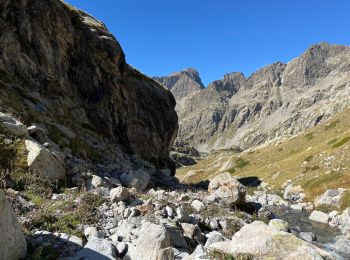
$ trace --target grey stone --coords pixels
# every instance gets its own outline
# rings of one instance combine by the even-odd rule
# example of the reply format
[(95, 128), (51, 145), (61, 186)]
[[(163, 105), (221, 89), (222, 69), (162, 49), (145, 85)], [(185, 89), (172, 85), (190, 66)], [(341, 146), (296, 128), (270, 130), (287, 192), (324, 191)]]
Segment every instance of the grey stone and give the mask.
[(16, 215), (14, 211), (8, 202), (4, 193), (3, 190), (0, 190), (0, 232), (1, 236), (0, 243), (0, 259), (21, 259), (27, 256), (27, 245), (26, 240), (22, 232), (21, 227), (17, 219)]
[(116, 202), (116, 203), (120, 201), (124, 201), (128, 200), (130, 196), (129, 191), (125, 188), (121, 186), (119, 186), (119, 187), (111, 189), (110, 192), (110, 198), (112, 202)]
[(234, 235), (231, 241), (218, 242), (209, 246), (209, 249), (216, 250), (232, 255), (233, 257), (237, 257), (242, 254), (250, 254), (253, 258), (262, 259), (307, 259), (320, 260), (329, 258), (332, 259), (331, 254), (319, 248), (318, 248), (312, 244), (302, 240), (290, 233), (279, 231), (271, 227), (260, 221), (256, 221), (251, 224), (246, 225)]
[(56, 154), (52, 152), (40, 144), (34, 141), (30, 140), (25, 140), (26, 148), (28, 152), (27, 162), (30, 170), (42, 177), (48, 178), (52, 180), (63, 180), (66, 176), (65, 162)]
[(78, 257), (89, 260), (98, 259), (115, 259), (116, 254), (116, 250), (114, 245), (106, 240), (99, 238), (95, 237), (91, 237), (88, 241), (84, 248), (77, 252), (77, 257)]
[(340, 237), (336, 242), (334, 248), (336, 252), (342, 254), (343, 256), (350, 257), (350, 240), (344, 237)]
[(198, 212), (199, 212), (205, 209), (206, 207), (203, 202), (202, 202), (198, 200), (194, 200), (191, 204), (192, 207)]
[(104, 236), (103, 232), (99, 231), (98, 231), (96, 227), (86, 227), (84, 230), (84, 234), (87, 238), (91, 237), (104, 238)]
[(224, 237), (221, 233), (216, 231), (213, 231), (208, 234), (207, 235), (207, 240), (204, 246), (205, 247), (207, 247), (214, 243), (228, 240), (228, 239)]
[(128, 187), (132, 187), (142, 191), (146, 189), (150, 180), (150, 175), (146, 172), (142, 170), (134, 171), (135, 170), (130, 170), (127, 174), (126, 172), (121, 175), (120, 179), (123, 185)]
[(279, 231), (281, 231), (288, 232), (289, 230), (289, 225), (286, 221), (279, 219), (273, 219), (269, 221), (269, 226)]
[(0, 124), (4, 126), (8, 132), (17, 136), (23, 136), (27, 134), (27, 127), (22, 123), (16, 119), (10, 116), (0, 112)]
[[(166, 229), (163, 225), (157, 225), (149, 222), (145, 222), (142, 226), (139, 236), (135, 243), (136, 247), (136, 254), (138, 258), (134, 258), (137, 259), (150, 260), (173, 259), (173, 251), (171, 249), (170, 238), (168, 233)], [(172, 258), (166, 258), (171, 256)]]
[(227, 172), (219, 174), (212, 179), (210, 181), (208, 189), (209, 192), (214, 194), (222, 200), (227, 203), (235, 205), (239, 205), (245, 202), (245, 198), (246, 192), (245, 186), (240, 183), (236, 178), (232, 177), (230, 173)]
[(309, 232), (300, 232), (299, 235), (300, 238), (304, 240), (309, 242), (316, 241), (317, 239), (317, 237), (313, 234), (315, 233)]
[(313, 221), (322, 223), (327, 224), (328, 224), (329, 218), (328, 214), (325, 213), (320, 211), (314, 210), (309, 217), (309, 219)]

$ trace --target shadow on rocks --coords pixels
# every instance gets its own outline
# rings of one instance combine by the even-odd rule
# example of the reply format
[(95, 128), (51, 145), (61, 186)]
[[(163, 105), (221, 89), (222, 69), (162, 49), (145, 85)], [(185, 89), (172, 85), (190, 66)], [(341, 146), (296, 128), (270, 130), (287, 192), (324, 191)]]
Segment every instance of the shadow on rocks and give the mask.
[(251, 176), (247, 177), (244, 177), (237, 180), (243, 185), (247, 187), (257, 187), (261, 184), (261, 180), (256, 176)]
[(26, 259), (65, 259), (76, 260), (74, 259), (99, 260), (118, 259), (117, 257), (115, 248), (110, 248), (111, 255), (98, 252), (92, 249), (87, 247), (83, 247), (83, 240), (75, 236), (70, 236), (66, 234), (62, 234), (54, 233), (44, 231), (37, 234), (31, 235), (27, 237), (28, 249), (28, 254)]

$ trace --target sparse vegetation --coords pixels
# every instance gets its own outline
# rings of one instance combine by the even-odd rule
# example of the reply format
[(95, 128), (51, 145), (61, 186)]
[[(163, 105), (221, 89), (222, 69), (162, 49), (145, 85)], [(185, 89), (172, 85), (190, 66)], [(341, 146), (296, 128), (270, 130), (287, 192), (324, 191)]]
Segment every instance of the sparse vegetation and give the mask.
[(303, 137), (309, 141), (315, 138), (313, 134), (312, 133), (308, 133)]
[(325, 213), (329, 213), (333, 211), (333, 210), (337, 210), (339, 209), (335, 206), (331, 205), (321, 204), (322, 205), (318, 205), (315, 209), (321, 211)]
[(309, 155), (302, 161), (304, 161), (308, 162), (312, 160), (314, 156), (313, 155)]
[(338, 140), (338, 138), (334, 138), (332, 139), (327, 142), (327, 144), (331, 145), (337, 142)]
[[(274, 144), (257, 150), (253, 153), (244, 153), (244, 161), (248, 161), (248, 164), (244, 163), (244, 167), (240, 168), (235, 165), (235, 170), (234, 175), (239, 178), (255, 176), (271, 184), (272, 191), (278, 192), (282, 184), (289, 179), (296, 185), (302, 185), (308, 200), (311, 201), (317, 196), (323, 193), (330, 188), (350, 188), (350, 172), (348, 166), (348, 153), (346, 143), (350, 140), (349, 133), (350, 115), (349, 111), (345, 111), (338, 114), (329, 124), (321, 124), (309, 130), (307, 134), (302, 134), (279, 144), (277, 148)], [(197, 182), (212, 178), (219, 173), (218, 169), (228, 160), (232, 160), (232, 155), (235, 161), (241, 159), (237, 154), (233, 154), (228, 151), (222, 151), (209, 156), (207, 160), (198, 162), (198, 164), (178, 170), (177, 174), (179, 177), (191, 170), (199, 171), (191, 178)], [(305, 161), (309, 161), (309, 166), (301, 163)], [(276, 176), (276, 172), (281, 173)]]
[[(42, 203), (35, 213), (30, 212), (27, 216), (32, 220), (27, 227), (28, 229), (32, 229), (32, 227), (53, 232), (60, 232), (75, 235), (82, 237), (81, 229), (78, 227), (82, 224), (92, 224), (97, 222), (99, 217), (96, 210), (103, 202), (103, 198), (101, 196), (90, 193), (83, 193), (78, 196), (79, 203), (75, 203), (72, 197), (67, 201), (63, 201), (52, 204), (52, 201), (48, 200)], [(58, 209), (61, 214), (56, 214)]]
[(249, 165), (249, 161), (245, 160), (242, 158), (237, 158), (235, 161), (236, 167), (239, 168), (243, 168)]
[(324, 131), (327, 131), (336, 127), (340, 122), (340, 120), (336, 120), (332, 122), (331, 123), (326, 125), (324, 129)]
[(254, 259), (253, 255), (249, 254), (240, 254), (236, 256), (231, 255), (220, 251), (213, 250), (207, 252), (207, 257), (212, 260), (252, 260)]
[(335, 148), (337, 148), (343, 145), (349, 141), (350, 139), (350, 137), (346, 137), (344, 138), (339, 141), (335, 143), (334, 143), (332, 147)]

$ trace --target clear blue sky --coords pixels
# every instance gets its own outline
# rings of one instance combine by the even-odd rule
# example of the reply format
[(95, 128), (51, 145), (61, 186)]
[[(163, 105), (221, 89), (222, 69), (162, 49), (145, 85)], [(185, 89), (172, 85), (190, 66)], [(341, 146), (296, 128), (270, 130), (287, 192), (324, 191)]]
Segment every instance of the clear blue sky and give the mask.
[(223, 77), (227, 72), (241, 71), (247, 76), (256, 70), (268, 64), (278, 61), (286, 62), (301, 54), (311, 44), (323, 41), (341, 44), (350, 45), (350, 0), (191, 0), (66, 0), (71, 4), (86, 11), (105, 23), (121, 44), (126, 55), (127, 61), (132, 65), (149, 76), (162, 76), (191, 66), (198, 70), (205, 84)]

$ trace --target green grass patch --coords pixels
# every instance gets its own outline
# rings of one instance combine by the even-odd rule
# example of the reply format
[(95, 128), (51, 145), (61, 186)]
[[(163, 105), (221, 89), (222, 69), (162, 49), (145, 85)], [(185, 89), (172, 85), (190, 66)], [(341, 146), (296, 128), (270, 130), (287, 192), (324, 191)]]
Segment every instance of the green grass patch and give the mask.
[(340, 201), (340, 210), (342, 210), (342, 211), (349, 207), (350, 207), (350, 191), (345, 191)]
[(250, 162), (246, 160), (245, 160), (242, 158), (237, 158), (235, 161), (236, 167), (239, 168), (243, 168), (249, 165)]
[(332, 205), (328, 205), (322, 204), (320, 206), (319, 204), (316, 208), (315, 206), (315, 209), (321, 211), (325, 213), (329, 213), (335, 210), (337, 210), (337, 207)]
[(304, 163), (304, 161), (309, 162), (315, 157), (312, 155), (310, 155), (306, 157), (303, 161)]
[(337, 142), (333, 144), (332, 148), (337, 148), (343, 145), (349, 141), (350, 139), (350, 137), (346, 137)]
[(305, 139), (309, 140), (308, 141), (313, 139), (316, 137), (311, 133), (309, 133), (305, 135), (304, 138)]
[(329, 145), (331, 145), (337, 142), (338, 140), (338, 138), (334, 138), (330, 140), (326, 143)]
[(231, 173), (229, 174), (234, 174), (236, 171), (235, 167), (232, 167), (226, 170), (224, 171)]
[[(28, 229), (35, 228), (52, 232), (60, 232), (83, 237), (82, 230), (78, 229), (81, 224), (90, 225), (95, 223), (99, 220), (99, 216), (97, 209), (104, 201), (102, 197), (98, 195), (90, 193), (85, 193), (78, 199), (80, 203), (76, 203), (72, 200), (59, 202), (52, 204), (52, 201), (48, 200), (38, 207), (35, 214), (29, 213), (31, 221), (30, 223), (26, 223)], [(57, 210), (64, 211), (58, 214), (57, 215)]]

